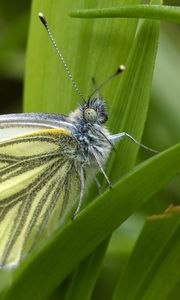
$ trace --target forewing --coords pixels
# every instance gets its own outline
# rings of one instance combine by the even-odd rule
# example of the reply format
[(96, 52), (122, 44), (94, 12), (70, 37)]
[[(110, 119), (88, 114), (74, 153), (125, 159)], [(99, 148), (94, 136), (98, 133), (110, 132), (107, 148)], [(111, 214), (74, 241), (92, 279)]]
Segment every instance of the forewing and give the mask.
[(48, 231), (57, 224), (60, 217), (65, 216), (72, 206), (80, 190), (80, 179), (78, 169), (73, 158), (78, 146), (70, 131), (63, 128), (58, 129), (44, 130), (6, 140), (0, 143), (0, 241), (0, 266), (9, 266), (16, 265), (22, 256), (30, 250), (41, 233), (48, 230)]
[(76, 130), (76, 128), (71, 119), (69, 116), (62, 115), (60, 114), (38, 113), (20, 113), (18, 114), (0, 115), (0, 140), (3, 140), (7, 138), (11, 138), (14, 136), (18, 136), (29, 133), (32, 133), (37, 130), (50, 129), (55, 129), (62, 128), (67, 129), (71, 131)]

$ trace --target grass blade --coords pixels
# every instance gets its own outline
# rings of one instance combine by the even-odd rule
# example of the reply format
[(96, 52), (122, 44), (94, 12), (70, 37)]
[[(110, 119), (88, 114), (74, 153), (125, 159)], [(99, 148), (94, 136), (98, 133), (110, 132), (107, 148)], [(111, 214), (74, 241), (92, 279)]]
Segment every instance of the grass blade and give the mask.
[[(126, 70), (120, 84), (116, 88), (116, 92), (113, 98), (113, 102), (111, 105), (111, 113), (114, 117), (111, 122), (111, 127), (116, 131), (127, 131), (140, 140), (143, 130), (148, 107), (152, 81), (152, 77), (156, 55), (159, 32), (159, 22), (149, 22), (145, 21), (141, 25), (132, 47), (127, 63)], [(134, 165), (137, 154), (138, 148), (128, 142), (123, 141), (124, 146), (117, 147), (118, 149), (116, 155), (111, 162), (111, 171), (110, 178), (112, 179), (119, 178), (120, 174), (124, 173)], [(67, 299), (74, 299), (78, 289), (81, 294), (84, 289), (84, 281), (80, 280), (76, 280), (71, 288), (73, 290), (74, 288), (74, 293), (72, 297)], [(87, 291), (82, 298), (85, 299), (90, 299)], [(87, 259), (86, 262), (82, 264), (81, 268), (87, 269), (86, 268)], [(86, 289), (90, 288), (91, 290), (93, 289), (88, 283)], [(99, 256), (97, 247), (95, 256)], [(97, 276), (96, 273), (94, 277), (91, 272), (92, 278)], [(99, 251), (102, 252), (101, 246)], [(120, 114), (122, 118), (118, 118)], [(94, 271), (94, 264), (92, 268)], [(83, 276), (80, 273), (79, 276)], [(93, 279), (91, 282), (94, 283)], [(106, 246), (108, 245), (108, 240)]]
[[(64, 228), (53, 233), (50, 239), (45, 246), (41, 245), (39, 249), (31, 256), (23, 262), (19, 269), (15, 270), (14, 274), (13, 283), (6, 292), (3, 299), (7, 300), (12, 299), (23, 300), (25, 294), (27, 300), (33, 298), (41, 300), (47, 298), (67, 275), (88, 255), (118, 226), (142, 205), (146, 203), (150, 198), (180, 170), (180, 144), (177, 145), (158, 155), (148, 160), (137, 167), (130, 173), (119, 181), (114, 187), (111, 192), (108, 191), (101, 196), (80, 214), (77, 219), (67, 224)], [(34, 274), (37, 275), (34, 281)]]
[[(50, 1), (48, 2), (34, 1), (33, 3), (29, 43), (28, 47), (27, 66), (25, 89), (25, 111), (42, 111), (66, 113), (71, 109), (77, 106), (77, 97), (63, 69), (54, 52), (43, 29), (37, 18), (38, 11), (43, 11), (53, 31), (55, 37), (61, 50), (61, 44), (63, 47), (63, 53), (78, 84), (86, 94), (90, 92), (91, 88), (91, 77), (96, 75), (98, 82), (109, 76), (117, 67), (121, 63), (125, 63), (132, 45), (137, 25), (137, 20), (127, 20), (115, 22), (111, 20), (100, 22), (97, 20), (91, 20), (87, 22), (78, 21), (74, 21), (66, 17), (65, 13), (68, 12), (69, 7), (73, 8), (75, 6), (82, 5), (81, 1), (77, 2), (69, 1), (69, 4), (60, 2), (55, 8)], [(111, 85), (105, 86), (105, 96), (110, 99), (114, 96), (114, 90), (117, 84), (117, 80)], [(83, 6), (87, 7), (91, 5), (93, 1), (85, 1)], [(104, 5), (102, 0), (99, 4), (95, 0), (94, 3), (97, 7)], [(39, 50), (34, 52), (34, 45), (39, 44)], [(93, 271), (98, 274), (100, 264), (97, 263), (97, 269)], [(91, 281), (92, 286), (88, 285), (87, 289), (92, 290), (94, 283)], [(129, 3), (140, 3), (140, 0), (134, 1), (130, 0)], [(115, 0), (108, 4), (117, 5)], [(57, 37), (61, 37), (60, 44)], [(99, 257), (99, 253), (93, 255)], [(91, 273), (94, 279), (96, 275)], [(106, 59), (111, 56), (110, 60)], [(79, 286), (75, 283), (76, 288)], [(87, 258), (86, 263), (89, 264)], [(86, 296), (88, 295), (86, 288)], [(63, 89), (58, 87), (63, 86)], [(53, 101), (48, 100), (53, 98)]]
[(178, 207), (169, 210), (163, 214), (154, 216), (148, 219), (139, 238), (129, 261), (126, 269), (118, 285), (118, 287), (113, 300), (123, 299), (126, 300), (150, 300), (157, 299), (162, 300), (166, 299), (171, 291), (180, 279), (179, 268), (180, 270), (180, 242), (178, 238), (180, 231), (180, 211)]
[(97, 9), (76, 10), (69, 13), (70, 17), (81, 18), (138, 18), (153, 19), (165, 21), (171, 21), (176, 23), (180, 23), (180, 8), (178, 7), (173, 6), (149, 5), (127, 5), (123, 6)]

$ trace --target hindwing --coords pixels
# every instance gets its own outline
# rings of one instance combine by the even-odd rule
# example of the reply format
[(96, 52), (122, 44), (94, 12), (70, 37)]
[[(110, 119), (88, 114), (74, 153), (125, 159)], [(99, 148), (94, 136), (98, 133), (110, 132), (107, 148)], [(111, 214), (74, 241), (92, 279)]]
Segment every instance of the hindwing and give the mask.
[(80, 180), (78, 168), (74, 159), (78, 146), (76, 141), (69, 130), (63, 128), (43, 130), (5, 140), (0, 143), (0, 266), (11, 266), (17, 264), (22, 256), (30, 250), (41, 233), (48, 230), (57, 224), (60, 216), (62, 216), (72, 208), (75, 200), (80, 190)]

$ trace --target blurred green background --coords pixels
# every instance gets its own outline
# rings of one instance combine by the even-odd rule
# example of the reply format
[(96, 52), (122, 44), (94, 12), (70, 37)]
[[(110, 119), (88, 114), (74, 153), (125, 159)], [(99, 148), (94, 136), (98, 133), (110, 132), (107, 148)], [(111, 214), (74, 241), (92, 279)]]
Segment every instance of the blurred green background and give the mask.
[[(180, 141), (180, 86), (179, 82), (180, 68), (180, 25), (162, 22), (161, 27), (160, 40), (155, 70), (150, 107), (143, 138), (143, 143), (161, 151)], [(18, 0), (14, 2), (9, 2), (0, 0), (0, 89), (1, 101), (0, 114), (8, 113), (21, 112), (23, 105), (23, 82), (25, 63), (25, 53), (27, 43), (31, 1)], [(120, 229), (115, 232), (111, 242), (104, 262), (103, 269), (100, 275), (96, 292), (98, 296), (98, 290), (106, 287), (106, 291), (111, 291), (116, 280), (116, 269), (119, 273), (119, 264), (123, 266), (135, 242), (144, 222), (144, 215), (161, 212), (170, 204), (179, 205), (180, 195), (180, 180), (178, 176), (161, 192), (153, 199), (148, 206), (144, 207), (142, 212), (130, 218)], [(171, 5), (180, 5), (179, 0), (164, 1), (164, 4)], [(139, 160), (145, 159), (150, 154), (140, 150)], [(119, 253), (119, 242), (121, 242), (121, 253)], [(109, 274), (111, 274), (111, 280), (109, 280)], [(107, 299), (109, 295), (106, 293)]]
[(1, 0), (0, 3), (0, 70), (0, 83), (1, 105), (1, 113), (19, 112), (22, 111), (22, 102), (23, 80), (25, 64), (25, 54), (26, 46), (28, 35), (28, 30), (30, 11), (30, 6), (31, 2), (28, 0), (27, 1), (19, 0), (15, 2), (9, 2)]

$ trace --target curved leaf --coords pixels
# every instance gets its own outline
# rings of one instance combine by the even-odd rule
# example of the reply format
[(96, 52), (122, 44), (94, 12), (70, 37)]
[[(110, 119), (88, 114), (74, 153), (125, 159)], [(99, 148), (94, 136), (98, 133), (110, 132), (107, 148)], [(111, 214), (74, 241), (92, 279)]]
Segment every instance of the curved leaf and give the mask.
[(83, 18), (136, 18), (155, 19), (165, 21), (170, 21), (178, 23), (180, 23), (180, 9), (179, 7), (155, 5), (127, 5), (123, 6), (97, 9), (96, 8), (92, 9), (76, 10), (69, 13), (70, 17)]
[[(21, 264), (20, 268), (14, 271), (13, 283), (6, 292), (3, 299), (24, 300), (24, 295), (26, 295), (26, 299), (37, 299), (39, 300), (47, 298), (53, 291), (82, 260), (88, 255), (118, 226), (134, 212), (138, 208), (145, 203), (165, 184), (180, 170), (180, 144), (177, 145), (150, 159), (138, 166), (133, 171), (123, 178), (113, 187), (112, 191), (107, 191), (94, 202), (81, 212), (77, 218), (73, 222), (69, 222), (65, 227), (54, 232), (49, 240), (44, 246), (41, 244), (38, 250)], [(34, 281), (34, 273), (36, 276)]]

